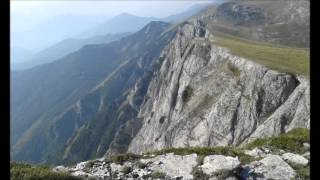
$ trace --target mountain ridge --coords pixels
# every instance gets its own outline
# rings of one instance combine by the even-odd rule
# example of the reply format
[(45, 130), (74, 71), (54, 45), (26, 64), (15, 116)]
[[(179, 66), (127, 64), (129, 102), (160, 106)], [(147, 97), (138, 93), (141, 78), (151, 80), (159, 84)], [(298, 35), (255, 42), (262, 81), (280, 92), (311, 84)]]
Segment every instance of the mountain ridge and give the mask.
[(85, 45), (96, 44), (105, 44), (114, 41), (116, 41), (130, 34), (131, 33), (124, 33), (120, 34), (109, 34), (101, 36), (96, 36), (84, 39), (70, 38), (61, 41), (56, 44), (45, 49), (35, 54), (30, 58), (23, 63), (17, 64), (13, 64), (11, 68), (11, 70), (17, 71), (18, 70), (23, 70), (28, 69), (34, 67), (38, 65), (45, 64), (52, 62), (65, 56), (80, 49), (81, 48)]
[[(49, 114), (44, 113), (42, 118), (38, 119), (39, 122), (44, 125), (44, 119), (58, 115), (60, 110), (54, 110), (50, 103), (55, 105), (55, 107), (61, 109), (66, 108), (85, 94), (96, 84), (96, 85), (100, 83), (106, 75), (106, 71), (105, 67), (107, 63), (110, 70), (110, 73), (123, 62), (125, 62), (129, 59), (137, 59), (140, 55), (139, 53), (144, 51), (152, 53), (149, 49), (151, 44), (159, 46), (160, 42), (151, 40), (157, 36), (145, 36), (145, 32), (156, 34), (169, 25), (167, 23), (157, 22), (152, 22), (149, 26), (134, 34), (121, 39), (120, 41), (115, 42), (105, 45), (94, 45), (86, 46), (74, 53), (67, 56), (62, 59), (49, 64), (40, 66), (24, 71), (15, 73), (14, 79), (18, 78), (20, 83), (24, 82), (28, 84), (33, 77), (38, 76), (37, 74), (44, 72), (51, 74), (48, 70), (55, 73), (54, 67), (59, 67), (62, 65), (66, 68), (61, 74), (52, 74), (54, 78), (52, 82), (57, 81), (54, 79), (60, 79), (63, 77), (65, 85), (68, 84), (69, 90), (63, 88), (62, 82), (60, 82), (61, 85), (47, 92), (48, 90), (42, 92), (43, 96), (45, 92), (52, 94), (52, 97), (58, 98), (64, 95), (58, 95), (66, 92), (73, 94), (70, 98), (66, 98), (57, 104), (47, 100), (47, 105), (48, 110), (38, 109), (36, 110), (39, 112), (43, 111)], [(28, 144), (32, 144), (31, 142), (37, 139), (35, 135), (41, 133), (47, 134), (47, 135), (50, 140), (50, 134), (42, 132), (41, 128), (35, 126), (35, 129), (29, 129), (29, 133), (33, 134), (33, 138), (28, 138), (27, 134), (23, 135), (24, 137), (18, 141), (14, 147), (14, 153), (20, 152), (20, 149), (24, 147), (27, 148)], [(86, 63), (88, 57), (93, 58), (95, 55), (95, 64), (90, 63), (92, 67), (96, 66), (100, 66), (100, 69), (103, 74), (99, 74), (98, 69), (91, 69), (87, 66), (81, 65)], [(13, 103), (18, 103), (22, 101), (28, 102), (22, 99), (23, 95), (16, 91), (12, 99)], [(28, 93), (23, 84), (19, 84), (13, 83), (13, 89), (24, 89), (24, 93)], [(33, 82), (37, 83), (28, 89), (32, 90), (36, 88), (40, 89), (42, 80)], [(108, 55), (108, 59), (112, 59), (114, 66), (103, 59), (103, 54)], [(14, 116), (13, 118), (18, 117), (17, 113), (20, 109), (14, 108), (16, 112), (12, 112)], [(88, 81), (91, 84), (85, 84), (81, 77)], [(90, 75), (94, 75), (94, 79), (89, 79)], [(164, 41), (171, 36), (164, 36)], [(27, 154), (33, 152), (24, 151), (23, 153)], [(50, 141), (42, 139), (43, 142), (50, 142)], [(21, 111), (25, 111), (21, 105)], [(42, 143), (38, 143), (36, 146), (40, 146)], [(30, 155), (24, 155), (24, 157), (30, 157)], [(53, 130), (47, 129), (48, 133)], [(99, 53), (92, 56), (94, 52)], [(120, 84), (114, 81), (115, 85)], [(73, 92), (76, 86), (77, 91)], [(48, 129), (51, 126), (45, 125)], [(14, 134), (13, 138), (19, 135)], [(139, 44), (139, 40), (144, 42)], [(48, 82), (48, 77), (41, 77), (47, 79)], [(24, 75), (31, 73), (29, 76)], [(23, 80), (22, 81), (22, 77), (27, 79)], [(154, 49), (156, 52), (160, 50)], [(27, 77), (31, 77), (29, 81)], [(27, 108), (32, 109), (32, 106)], [(16, 128), (15, 132), (19, 130)], [(18, 158), (20, 156), (14, 155)], [(129, 72), (134, 70), (134, 68), (131, 70)]]

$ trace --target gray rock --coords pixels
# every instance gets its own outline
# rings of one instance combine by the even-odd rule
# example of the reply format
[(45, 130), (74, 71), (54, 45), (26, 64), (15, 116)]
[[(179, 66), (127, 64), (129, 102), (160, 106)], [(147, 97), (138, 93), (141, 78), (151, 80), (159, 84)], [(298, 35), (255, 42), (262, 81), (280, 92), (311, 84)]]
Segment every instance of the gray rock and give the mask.
[(302, 155), (302, 156), (308, 159), (310, 159), (310, 152), (309, 151), (305, 153)]
[(119, 164), (113, 163), (111, 163), (110, 166), (112, 172), (120, 172), (122, 170), (123, 166)]
[(280, 156), (276, 155), (266, 155), (268, 156), (259, 161), (255, 161), (251, 163), (248, 165), (244, 165), (240, 174), (241, 175), (241, 179), (258, 179), (256, 180), (263, 179), (286, 180), (290, 180), (295, 177), (296, 173), (295, 172)]
[(69, 169), (64, 166), (57, 166), (53, 168), (53, 171), (58, 172), (67, 172), (68, 170)]
[(87, 161), (79, 163), (78, 163), (74, 169), (72, 170), (76, 171), (78, 170), (82, 170), (87, 166), (85, 165), (89, 162)]
[(87, 177), (91, 177), (93, 176), (89, 173), (79, 170), (79, 171), (72, 172), (71, 175), (76, 176)]
[(255, 147), (257, 148), (255, 148), (251, 150), (245, 150), (245, 152), (244, 153), (250, 156), (257, 157), (266, 157), (267, 154), (259, 148)]
[(236, 156), (234, 159), (234, 157), (219, 155), (211, 155), (205, 157), (203, 163), (200, 167), (204, 173), (208, 175), (212, 175), (215, 173), (222, 171), (230, 171), (239, 167), (240, 163), (240, 162)]
[(304, 157), (300, 155), (292, 153), (284, 153), (282, 156), (283, 159), (289, 162), (301, 165), (307, 165), (309, 161)]
[(308, 143), (303, 143), (303, 145), (306, 149), (310, 149), (310, 144)]
[(149, 168), (154, 172), (162, 172), (167, 174), (168, 176), (173, 177), (178, 177), (182, 176), (185, 179), (189, 179), (193, 178), (192, 174), (191, 174), (193, 169), (197, 164), (197, 156), (196, 154), (184, 155), (186, 156), (174, 155), (173, 153), (169, 153), (169, 154), (160, 155), (150, 159), (141, 159), (140, 161), (144, 163), (150, 163)]
[(286, 152), (284, 150), (280, 149), (279, 150), (279, 154), (284, 154)]

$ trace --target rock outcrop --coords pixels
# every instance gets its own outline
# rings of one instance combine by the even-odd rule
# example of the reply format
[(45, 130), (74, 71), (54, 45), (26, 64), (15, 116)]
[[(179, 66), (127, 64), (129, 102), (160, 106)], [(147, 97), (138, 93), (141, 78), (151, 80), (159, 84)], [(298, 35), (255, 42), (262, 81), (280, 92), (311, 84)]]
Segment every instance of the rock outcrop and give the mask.
[(201, 169), (204, 173), (209, 175), (223, 171), (231, 171), (234, 169), (238, 168), (240, 164), (240, 162), (236, 156), (234, 159), (234, 157), (219, 155), (209, 155), (211, 156), (207, 156), (204, 158), (203, 165), (200, 166)]
[(241, 173), (242, 177), (240, 178), (245, 179), (264, 179), (285, 180), (289, 180), (295, 177), (296, 175), (295, 171), (279, 156), (277, 155), (268, 155), (267, 157), (259, 161), (255, 161), (249, 164), (244, 166), (242, 171)]
[(165, 173), (169, 176), (172, 177), (183, 177), (187, 179), (192, 179), (192, 171), (195, 166), (197, 166), (197, 154), (192, 154), (183, 156), (177, 155), (172, 154), (174, 153), (170, 153), (168, 154), (160, 155), (153, 158), (147, 159), (142, 159), (141, 162), (147, 164), (149, 164), (149, 168), (153, 171), (157, 171)]
[(142, 120), (142, 126), (138, 133), (131, 142), (128, 151), (138, 153), (172, 147), (207, 147), (231, 145), (237, 145), (249, 142), (257, 138), (277, 135), (299, 127), (310, 128), (310, 106), (309, 81), (304, 77), (275, 71), (251, 61), (231, 54), (227, 49), (217, 46), (214, 41), (215, 34), (209, 31), (199, 19), (185, 23), (179, 27), (176, 36), (163, 51), (161, 56), (164, 60), (161, 67), (151, 81), (144, 101), (137, 117)]

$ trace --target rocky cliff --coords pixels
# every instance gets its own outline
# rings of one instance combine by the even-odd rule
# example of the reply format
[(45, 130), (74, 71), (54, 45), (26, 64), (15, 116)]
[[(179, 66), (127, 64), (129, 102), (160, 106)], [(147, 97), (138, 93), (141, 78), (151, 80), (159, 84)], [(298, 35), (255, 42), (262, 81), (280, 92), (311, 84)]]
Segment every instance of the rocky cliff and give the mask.
[(150, 83), (147, 94), (137, 117), (142, 120), (142, 127), (130, 144), (128, 152), (139, 153), (173, 147), (207, 147), (231, 145), (238, 145), (256, 138), (275, 135), (286, 132), (292, 128), (301, 127), (309, 128), (310, 120), (309, 81), (302, 76), (279, 72), (264, 67), (249, 60), (234, 55), (224, 48), (215, 45), (215, 34), (206, 29), (200, 19), (182, 24), (179, 28), (176, 37), (171, 41), (162, 53), (164, 60), (161, 67)]

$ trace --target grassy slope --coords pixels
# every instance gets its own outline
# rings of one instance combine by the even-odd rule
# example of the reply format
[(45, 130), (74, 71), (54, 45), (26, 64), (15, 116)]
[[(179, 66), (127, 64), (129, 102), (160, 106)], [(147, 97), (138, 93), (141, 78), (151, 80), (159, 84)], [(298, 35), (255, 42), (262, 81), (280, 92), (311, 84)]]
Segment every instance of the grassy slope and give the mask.
[(20, 180), (24, 179), (37, 180), (81, 180), (81, 178), (75, 177), (67, 173), (56, 172), (52, 171), (52, 167), (48, 166), (40, 165), (42, 166), (34, 166), (29, 164), (21, 163), (16, 163), (14, 162), (10, 164), (10, 179), (13, 180)]
[(234, 54), (248, 59), (263, 65), (269, 68), (282, 72), (286, 72), (290, 73), (303, 75), (309, 78), (309, 49), (301, 48), (294, 48), (282, 46), (277, 46), (266, 43), (256, 42), (244, 39), (238, 38), (232, 36), (219, 34), (220, 35), (215, 37), (216, 44), (227, 48)]

